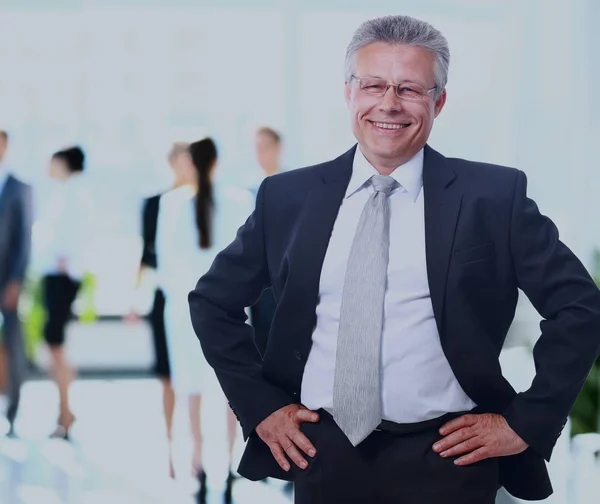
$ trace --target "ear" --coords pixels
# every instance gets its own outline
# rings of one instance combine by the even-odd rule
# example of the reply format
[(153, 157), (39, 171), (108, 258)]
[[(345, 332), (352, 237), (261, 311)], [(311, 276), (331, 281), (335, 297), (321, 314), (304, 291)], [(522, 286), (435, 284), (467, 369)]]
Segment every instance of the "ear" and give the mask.
[(348, 107), (349, 105), (350, 107), (351, 95), (352, 91), (351, 84), (350, 82), (346, 82), (345, 85), (345, 89), (344, 93), (345, 97), (345, 101)]
[(447, 93), (445, 89), (444, 89), (441, 95), (437, 100), (435, 103), (434, 108), (434, 116), (436, 119), (441, 112), (446, 102), (447, 97)]

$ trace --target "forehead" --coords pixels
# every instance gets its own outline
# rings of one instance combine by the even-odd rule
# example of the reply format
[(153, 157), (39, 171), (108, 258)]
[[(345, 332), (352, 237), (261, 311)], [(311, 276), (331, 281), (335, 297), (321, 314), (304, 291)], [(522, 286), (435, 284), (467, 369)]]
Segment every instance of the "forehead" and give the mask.
[(435, 55), (430, 51), (420, 47), (378, 42), (366, 46), (359, 49), (356, 55), (355, 66), (356, 73), (361, 76), (369, 76), (380, 77), (393, 80), (414, 80), (418, 82), (424, 80), (431, 81), (434, 76)]
[(258, 132), (256, 136), (257, 142), (260, 144), (275, 144), (277, 143), (274, 137), (268, 133), (264, 132)]

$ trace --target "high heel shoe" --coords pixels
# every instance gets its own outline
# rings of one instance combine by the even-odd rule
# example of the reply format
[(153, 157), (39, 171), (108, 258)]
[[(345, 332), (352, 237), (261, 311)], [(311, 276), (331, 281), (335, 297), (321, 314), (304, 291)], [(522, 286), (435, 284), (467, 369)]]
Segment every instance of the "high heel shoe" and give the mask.
[(200, 486), (198, 494), (198, 503), (203, 504), (206, 502), (207, 490), (206, 482), (207, 480), (206, 474), (204, 470), (200, 470), (197, 474), (197, 476)]
[(71, 440), (70, 439), (70, 430), (72, 426), (75, 421), (74, 415), (70, 415), (69, 420), (65, 421), (61, 418), (59, 418), (57, 426), (53, 432), (49, 437), (52, 439), (59, 439), (67, 441)]

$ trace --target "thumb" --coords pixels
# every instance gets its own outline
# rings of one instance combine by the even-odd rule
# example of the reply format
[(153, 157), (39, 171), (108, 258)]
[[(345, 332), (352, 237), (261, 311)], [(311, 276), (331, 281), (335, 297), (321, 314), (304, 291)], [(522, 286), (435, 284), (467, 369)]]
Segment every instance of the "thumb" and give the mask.
[(298, 423), (309, 422), (316, 423), (319, 419), (319, 415), (315, 412), (308, 409), (303, 408), (296, 411), (294, 416), (294, 420)]

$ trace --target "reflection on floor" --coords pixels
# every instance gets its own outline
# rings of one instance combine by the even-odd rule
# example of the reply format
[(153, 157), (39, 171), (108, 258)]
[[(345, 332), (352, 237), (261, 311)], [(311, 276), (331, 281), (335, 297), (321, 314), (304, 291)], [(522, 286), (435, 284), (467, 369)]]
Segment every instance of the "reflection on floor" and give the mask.
[[(17, 424), (18, 439), (0, 438), (0, 504), (194, 504), (197, 487), (195, 481), (185, 469), (180, 469), (177, 481), (169, 479), (167, 468), (167, 447), (162, 420), (160, 384), (152, 379), (139, 380), (80, 380), (73, 385), (73, 408), (78, 418), (71, 443), (46, 439), (56, 420), (57, 395), (53, 385), (45, 381), (31, 381), (24, 387), (22, 407)], [(274, 483), (255, 483), (240, 479), (233, 485), (233, 504), (289, 504), (292, 498)], [(187, 466), (186, 451), (176, 448), (176, 468)], [(185, 412), (177, 411), (175, 425), (185, 425)], [(189, 445), (184, 440), (180, 440), (180, 448)], [(0, 424), (0, 432), (6, 431), (6, 424)], [(212, 426), (205, 424), (207, 433)], [(5, 411), (2, 403), (0, 411)]]

